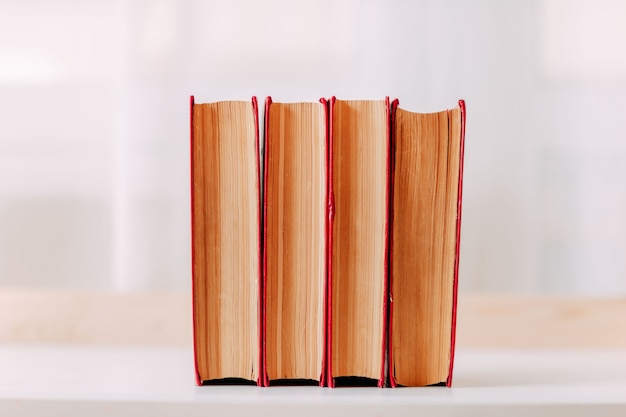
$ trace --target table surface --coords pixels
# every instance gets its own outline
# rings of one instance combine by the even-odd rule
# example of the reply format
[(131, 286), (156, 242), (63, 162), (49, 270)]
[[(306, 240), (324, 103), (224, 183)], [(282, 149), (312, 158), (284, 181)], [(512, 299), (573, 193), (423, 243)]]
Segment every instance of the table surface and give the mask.
[(373, 388), (326, 388), (310, 387), (194, 386), (192, 352), (186, 347), (119, 347), (64, 345), (0, 345), (0, 415), (25, 416), (90, 416), (129, 415), (137, 416), (194, 415), (250, 415), (263, 416), (292, 415), (305, 416), (364, 415), (412, 415), (423, 412), (430, 416), (445, 415), (528, 415), (563, 415), (572, 416), (593, 414), (626, 416), (626, 350), (457, 350), (453, 388), (438, 387), (385, 389)]

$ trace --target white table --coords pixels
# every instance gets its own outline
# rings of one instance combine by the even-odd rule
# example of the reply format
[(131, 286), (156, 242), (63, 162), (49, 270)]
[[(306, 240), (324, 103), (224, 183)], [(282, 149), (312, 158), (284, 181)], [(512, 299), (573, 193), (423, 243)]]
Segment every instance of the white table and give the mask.
[(64, 345), (2, 345), (0, 349), (0, 416), (203, 416), (245, 415), (272, 416), (288, 415), (325, 417), (350, 415), (369, 416), (389, 415), (400, 416), (418, 415), (431, 416), (458, 415), (503, 416), (552, 415), (575, 416), (626, 416), (626, 351), (619, 350), (573, 351), (458, 350), (453, 387), (383, 389), (373, 388), (351, 388), (283, 387), (260, 388), (249, 386), (212, 386), (198, 387), (194, 385), (191, 350), (183, 348), (129, 347), (96, 347)]

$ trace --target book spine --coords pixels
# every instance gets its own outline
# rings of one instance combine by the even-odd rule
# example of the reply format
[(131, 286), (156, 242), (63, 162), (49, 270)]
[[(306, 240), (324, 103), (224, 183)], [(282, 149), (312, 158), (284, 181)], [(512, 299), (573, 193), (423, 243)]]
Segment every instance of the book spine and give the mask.
[(393, 363), (393, 348), (392, 343), (393, 321), (393, 254), (393, 192), (395, 184), (394, 182), (395, 162), (395, 119), (396, 113), (399, 103), (399, 99), (395, 99), (391, 102), (390, 117), (390, 172), (389, 179), (390, 195), (391, 195), (388, 206), (389, 214), (388, 216), (389, 220), (389, 244), (388, 277), (388, 292), (389, 296), (388, 317), (387, 324), (388, 328), (387, 335), (388, 339), (387, 346), (387, 359), (388, 377), (390, 386), (396, 388), (397, 384), (395, 379)]
[(326, 313), (327, 317), (326, 324), (326, 361), (327, 379), (326, 386), (333, 388), (335, 384), (332, 375), (332, 275), (333, 225), (335, 209), (333, 186), (333, 133), (335, 96), (330, 98), (328, 105), (328, 141), (327, 162), (328, 170), (327, 187), (328, 193), (327, 216), (327, 285), (326, 300), (327, 298)]
[[(190, 175), (191, 217), (191, 240), (192, 284), (193, 289), (195, 286), (195, 263), (194, 214), (194, 141), (194, 108), (195, 100), (193, 94), (190, 98)], [(193, 338), (194, 360), (194, 369), (196, 385), (202, 385), (198, 369), (196, 348), (197, 350), (197, 332), (195, 318), (196, 305), (197, 301), (195, 298), (195, 291), (192, 291), (192, 316)]]
[(450, 367), (446, 384), (447, 387), (451, 387), (452, 381), (455, 349), (456, 335), (457, 301), (458, 301), (458, 274), (460, 254), (460, 240), (461, 226), (462, 204), (463, 171), (464, 161), (465, 128), (466, 124), (466, 109), (464, 100), (459, 100), (458, 104), (460, 108), (461, 116), (461, 136), (460, 141), (458, 193), (457, 207), (456, 239), (454, 273), (453, 294), (453, 303), (451, 335)]

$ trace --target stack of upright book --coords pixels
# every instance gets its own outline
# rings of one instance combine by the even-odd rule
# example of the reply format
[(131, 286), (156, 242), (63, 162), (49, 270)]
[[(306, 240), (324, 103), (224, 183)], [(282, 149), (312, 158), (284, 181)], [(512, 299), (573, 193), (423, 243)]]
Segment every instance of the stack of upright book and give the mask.
[(412, 386), (451, 385), (454, 354), (465, 120), (465, 105), (435, 113), (415, 113), (399, 108), (397, 100), (347, 101), (332, 99), (306, 103), (279, 103), (266, 98), (262, 158), (257, 99), (196, 104), (191, 97), (191, 158), (193, 309), (196, 380), (198, 384), (250, 383), (262, 386), (312, 384), (331, 387), (345, 385)]

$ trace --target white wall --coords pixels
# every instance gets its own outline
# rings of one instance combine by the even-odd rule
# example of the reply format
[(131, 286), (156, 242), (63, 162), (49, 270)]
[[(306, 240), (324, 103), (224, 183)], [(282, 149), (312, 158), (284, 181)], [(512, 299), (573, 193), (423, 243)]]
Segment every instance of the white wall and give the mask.
[(272, 95), (276, 101), (306, 101), (334, 95), (344, 99), (398, 97), (405, 109), (428, 112), (454, 106), (458, 98), (465, 98), (468, 108), (461, 269), (462, 289), (612, 295), (626, 295), (626, 133), (626, 56), (622, 52), (626, 34), (626, 6), (620, 1), (334, 1), (64, 0), (1, 0), (0, 5), (0, 285), (139, 291), (161, 289), (187, 291), (190, 285), (189, 216), (188, 96), (195, 93), (198, 102)]

